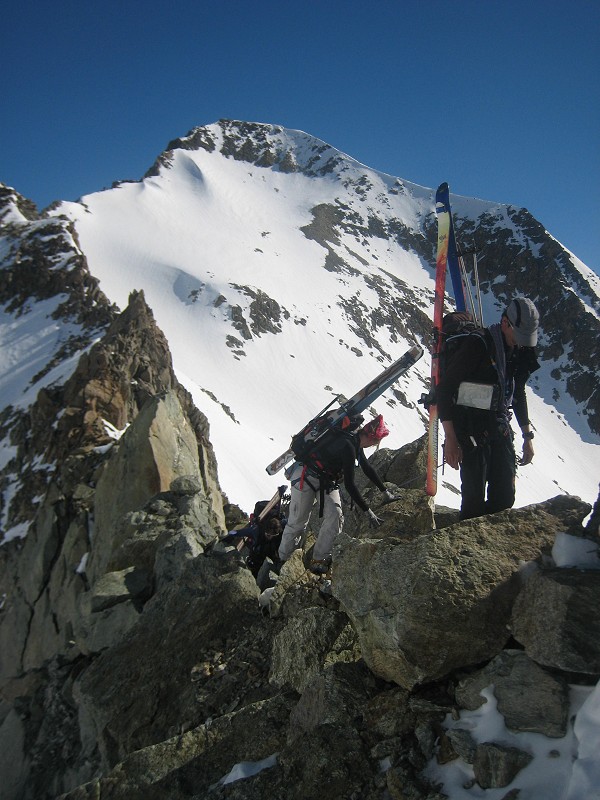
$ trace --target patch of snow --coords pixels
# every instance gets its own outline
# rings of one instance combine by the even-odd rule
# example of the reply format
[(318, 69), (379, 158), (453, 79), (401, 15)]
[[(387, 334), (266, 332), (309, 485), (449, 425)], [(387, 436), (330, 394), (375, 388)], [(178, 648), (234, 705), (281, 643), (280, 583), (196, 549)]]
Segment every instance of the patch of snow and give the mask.
[(276, 765), (279, 753), (276, 753), (264, 759), (256, 762), (245, 761), (234, 765), (230, 772), (213, 785), (211, 789), (253, 776), (264, 770), (272, 767)]
[(552, 557), (557, 567), (572, 567), (584, 569), (600, 569), (600, 544), (589, 539), (573, 536), (566, 533), (558, 533), (555, 538), (555, 542), (552, 551)]
[(15, 539), (24, 539), (27, 535), (29, 528), (29, 523), (23, 522), (12, 527), (6, 531), (3, 538), (0, 542), (0, 546), (6, 543)]
[(86, 570), (86, 567), (89, 555), (89, 552), (86, 552), (82, 557), (78, 565), (74, 571), (78, 574), (85, 574)]
[[(592, 800), (599, 797), (597, 779), (600, 772), (600, 683), (595, 687), (574, 685), (570, 687), (570, 710), (567, 734), (561, 739), (549, 738), (541, 734), (510, 731), (505, 725), (503, 717), (497, 709), (497, 702), (491, 685), (480, 692), (487, 702), (474, 711), (463, 711), (457, 721), (449, 713), (444, 722), (445, 730), (458, 729), (468, 730), (476, 743), (493, 742), (517, 748), (533, 756), (533, 760), (521, 771), (509, 785), (501, 788), (483, 789), (473, 782), (474, 774), (472, 766), (459, 758), (444, 765), (438, 764), (435, 758), (430, 761), (423, 774), (433, 783), (442, 785), (442, 791), (453, 800), (503, 800), (511, 790), (518, 790), (520, 800)], [(592, 789), (592, 793), (580, 793), (580, 787)]]

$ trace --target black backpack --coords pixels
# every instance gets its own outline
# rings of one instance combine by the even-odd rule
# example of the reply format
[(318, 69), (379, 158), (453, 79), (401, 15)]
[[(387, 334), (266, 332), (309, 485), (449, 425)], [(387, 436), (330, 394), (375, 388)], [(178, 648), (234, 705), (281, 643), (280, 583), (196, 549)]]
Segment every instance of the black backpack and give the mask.
[[(493, 344), (490, 340), (488, 332), (476, 322), (471, 314), (466, 311), (455, 311), (447, 313), (443, 318), (441, 332), (441, 345), (439, 351), (439, 365), (438, 382), (443, 380), (449, 361), (464, 341), (465, 337), (473, 335), (479, 336), (484, 343), (493, 361)], [(435, 400), (435, 389), (431, 389), (427, 394), (422, 395), (420, 401), (427, 409)]]
[(489, 343), (485, 329), (478, 325), (471, 314), (465, 311), (455, 311), (447, 314), (443, 317), (441, 333), (442, 340), (439, 355), (439, 380), (443, 378), (449, 362), (456, 351), (462, 344), (466, 336), (476, 335), (483, 339), (489, 352)]
[[(282, 485), (279, 489), (280, 497), (279, 502), (260, 519), (261, 514), (265, 508), (271, 501), (265, 500), (256, 502), (253, 512), (250, 516), (250, 526), (254, 526), (256, 532), (254, 536), (248, 536), (244, 542), (251, 552), (245, 562), (256, 579), (267, 556), (275, 563), (278, 558), (278, 551), (287, 519), (287, 497), (284, 493), (286, 487)], [(270, 531), (273, 520), (278, 520), (280, 524), (278, 534)]]
[(330, 421), (325, 415), (314, 418), (300, 431), (292, 439), (291, 448), (295, 455), (296, 461), (306, 465), (315, 473), (323, 478), (334, 481), (339, 477), (328, 463), (328, 454), (339, 440), (340, 436), (353, 433), (359, 428), (364, 421), (364, 417), (359, 414), (354, 415), (347, 415), (337, 420), (333, 426)]
[(255, 523), (264, 525), (267, 521), (279, 515), (279, 505), (277, 505), (268, 512), (262, 520), (259, 520), (260, 515), (265, 507), (270, 503), (269, 499), (255, 502), (254, 510), (250, 516), (250, 523)]

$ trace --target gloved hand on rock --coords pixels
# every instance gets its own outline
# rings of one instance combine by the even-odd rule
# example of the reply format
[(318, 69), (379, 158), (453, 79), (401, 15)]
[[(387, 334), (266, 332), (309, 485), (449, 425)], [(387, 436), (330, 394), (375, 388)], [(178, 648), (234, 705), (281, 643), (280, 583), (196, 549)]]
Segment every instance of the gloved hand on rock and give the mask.
[(382, 524), (383, 520), (378, 517), (371, 509), (367, 509), (367, 514), (369, 518), (369, 523), (370, 527), (374, 528), (378, 528)]

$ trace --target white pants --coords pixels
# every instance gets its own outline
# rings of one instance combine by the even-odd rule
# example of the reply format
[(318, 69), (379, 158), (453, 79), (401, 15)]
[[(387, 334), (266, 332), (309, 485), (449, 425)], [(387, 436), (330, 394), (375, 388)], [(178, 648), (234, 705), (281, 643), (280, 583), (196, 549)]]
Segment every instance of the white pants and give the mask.
[[(316, 478), (308, 476), (309, 482), (318, 487), (315, 491), (305, 479), (300, 490), (300, 478), (303, 467), (299, 463), (290, 476), (292, 484), (288, 520), (284, 530), (278, 553), (280, 558), (285, 561), (290, 558), (294, 550), (303, 546), (308, 522), (313, 505), (319, 501), (320, 495)], [(324, 495), (323, 519), (315, 545), (312, 559), (321, 560), (331, 557), (334, 540), (343, 527), (343, 515), (339, 490), (335, 489)]]

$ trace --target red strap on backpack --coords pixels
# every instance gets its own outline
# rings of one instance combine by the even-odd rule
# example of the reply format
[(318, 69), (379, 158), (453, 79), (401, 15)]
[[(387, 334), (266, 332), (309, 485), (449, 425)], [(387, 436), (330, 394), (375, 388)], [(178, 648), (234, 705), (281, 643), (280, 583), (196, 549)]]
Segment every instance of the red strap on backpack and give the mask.
[(302, 491), (304, 483), (307, 466), (305, 465), (304, 464), (299, 485), (299, 490)]

